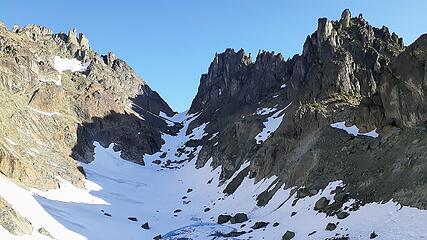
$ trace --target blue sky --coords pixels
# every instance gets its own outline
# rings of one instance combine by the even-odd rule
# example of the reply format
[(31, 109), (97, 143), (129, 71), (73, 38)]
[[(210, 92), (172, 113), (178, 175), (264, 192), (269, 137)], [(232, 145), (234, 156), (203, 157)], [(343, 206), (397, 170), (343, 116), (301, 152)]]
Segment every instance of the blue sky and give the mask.
[(360, 13), (372, 24), (379, 27), (385, 25), (404, 38), (406, 44), (413, 42), (418, 36), (427, 31), (427, 1), (423, 0), (404, 1), (394, 0), (324, 0), (320, 1), (310, 0), (287, 1), (283, 0), (261, 1), (257, 0), (219, 0), (213, 1), (191, 0), (154, 0), (150, 1), (136, 0), (132, 1), (92, 0), (55, 1), (43, 0), (34, 1), (0, 0), (0, 19), (10, 26), (14, 24), (25, 25), (31, 23), (45, 25), (57, 32), (66, 32), (73, 27), (87, 35), (93, 49), (102, 54), (112, 51), (119, 57), (127, 61), (140, 76), (169, 103), (174, 110), (181, 111), (187, 109), (196, 93), (201, 74), (206, 72), (215, 52), (222, 52), (226, 48), (244, 49), (254, 55), (261, 49), (279, 52), (288, 57), (300, 52), (305, 38), (315, 30), (319, 16), (338, 20), (343, 9), (350, 8), (354, 16)]

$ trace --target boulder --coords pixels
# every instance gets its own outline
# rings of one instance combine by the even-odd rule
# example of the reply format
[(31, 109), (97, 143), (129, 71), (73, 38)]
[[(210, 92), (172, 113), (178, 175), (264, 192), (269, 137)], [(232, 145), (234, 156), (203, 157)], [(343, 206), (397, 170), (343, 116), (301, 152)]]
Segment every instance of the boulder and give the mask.
[(334, 223), (328, 223), (325, 229), (328, 231), (332, 231), (336, 229), (337, 225)]
[(238, 213), (230, 219), (231, 224), (242, 223), (248, 220), (248, 218), (246, 214), (244, 213)]
[(142, 224), (141, 227), (142, 228), (147, 230), (150, 229), (149, 224), (147, 221), (146, 223)]
[(377, 236), (379, 235), (374, 232), (373, 231), (370, 235), (370, 239), (375, 239), (377, 237), (379, 237)]
[(219, 215), (218, 218), (217, 223), (219, 224), (223, 224), (229, 221), (230, 221), (231, 217), (230, 215)]
[(290, 240), (294, 238), (295, 237), (295, 233), (291, 231), (287, 230), (289, 231), (285, 231), (287, 232), (282, 236), (282, 240)]
[(268, 226), (269, 222), (257, 222), (250, 228), (255, 229), (257, 229), (264, 228)]
[(42, 235), (43, 235), (52, 239), (54, 239), (54, 237), (50, 234), (49, 230), (48, 232), (44, 227), (42, 227), (38, 229), (38, 232)]
[(329, 200), (325, 197), (322, 197), (315, 203), (314, 210), (318, 211), (322, 211), (325, 210), (325, 209), (328, 205), (329, 204)]
[(338, 220), (339, 219), (343, 219), (347, 218), (350, 214), (347, 212), (342, 211), (342, 212), (337, 213)]

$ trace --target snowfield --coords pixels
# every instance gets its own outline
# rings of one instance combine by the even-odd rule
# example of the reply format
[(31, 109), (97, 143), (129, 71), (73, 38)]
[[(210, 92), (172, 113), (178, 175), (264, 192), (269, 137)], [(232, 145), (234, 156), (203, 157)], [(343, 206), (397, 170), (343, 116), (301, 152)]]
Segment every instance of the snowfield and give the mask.
[[(146, 167), (122, 159), (119, 152), (114, 152), (112, 143), (107, 149), (95, 142), (95, 160), (88, 164), (81, 164), (87, 175), (86, 188), (82, 189), (77, 188), (63, 179), (59, 179), (61, 184), (59, 189), (46, 192), (34, 189), (23, 189), (5, 178), (0, 177), (0, 195), (13, 205), (14, 209), (31, 222), (34, 230), (31, 236), (13, 236), (0, 226), (0, 239), (50, 239), (38, 233), (37, 229), (44, 226), (55, 239), (73, 240), (88, 239), (92, 240), (147, 239), (160, 235), (169, 240), (186, 239), (203, 240), (236, 239), (234, 240), (253, 239), (280, 240), (283, 234), (289, 230), (295, 232), (295, 239), (323, 239), (339, 235), (349, 235), (351, 239), (367, 239), (374, 230), (378, 235), (377, 239), (391, 240), (396, 239), (427, 239), (425, 224), (427, 220), (427, 211), (401, 206), (393, 202), (367, 204), (340, 221), (336, 216), (329, 217), (312, 209), (321, 196), (333, 201), (332, 190), (344, 184), (340, 181), (332, 182), (324, 189), (313, 196), (300, 199), (293, 205), (295, 198), (291, 188), (286, 189), (283, 185), (265, 207), (257, 207), (256, 197), (265, 190), (273, 187), (277, 177), (268, 178), (256, 183), (247, 176), (233, 195), (225, 195), (223, 191), (230, 180), (221, 185), (219, 180), (220, 168), (212, 169), (209, 161), (203, 168), (195, 169), (195, 158), (174, 169), (164, 168), (150, 162), (159, 159), (160, 153), (145, 156)], [(177, 136), (163, 134), (164, 144), (161, 151), (166, 152), (168, 156), (163, 159), (178, 160), (186, 159), (190, 155), (175, 156), (175, 151), (192, 138), (197, 139), (208, 134), (203, 131), (208, 123), (203, 124), (187, 135), (188, 124), (198, 116), (182, 113), (169, 119), (175, 122), (183, 122), (184, 126)], [(248, 214), (249, 220), (243, 224), (226, 223), (221, 225), (216, 223), (218, 215), (223, 214), (233, 215), (240, 212)], [(241, 236), (225, 238), (219, 235), (241, 230), (248, 233)], [(263, 229), (250, 229), (258, 220), (270, 223)], [(324, 230), (327, 223), (338, 223), (338, 227), (332, 231)], [(283, 115), (284, 109), (275, 113), (277, 118)], [(234, 176), (249, 165), (247, 161)], [(192, 150), (196, 155), (201, 147)], [(148, 222), (148, 229), (141, 227)]]

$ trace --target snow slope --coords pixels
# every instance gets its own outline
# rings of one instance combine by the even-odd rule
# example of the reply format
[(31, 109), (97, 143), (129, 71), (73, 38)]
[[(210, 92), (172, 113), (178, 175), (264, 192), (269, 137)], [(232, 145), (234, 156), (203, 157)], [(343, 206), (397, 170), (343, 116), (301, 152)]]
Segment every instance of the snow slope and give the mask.
[(257, 135), (255, 137), (257, 144), (260, 144), (264, 142), (277, 130), (280, 125), (282, 121), (284, 116), (284, 112), (291, 104), (291, 103), (284, 108), (280, 110), (278, 110), (275, 108), (265, 108), (257, 110), (257, 115), (266, 115), (275, 112), (274, 114), (267, 118), (265, 122), (263, 122), (264, 127), (262, 131)]
[[(266, 189), (271, 189), (275, 184), (276, 176), (255, 183), (253, 179), (246, 177), (236, 192), (228, 196), (224, 195), (223, 191), (227, 183), (221, 185), (219, 180), (220, 168), (212, 169), (209, 161), (204, 168), (195, 169), (195, 158), (183, 164), (176, 164), (177, 168), (164, 168), (156, 164), (148, 164), (153, 160), (158, 159), (160, 153), (145, 156), (147, 166), (142, 166), (122, 159), (119, 152), (113, 152), (113, 145), (106, 148), (95, 142), (95, 160), (88, 164), (82, 164), (87, 174), (86, 189), (79, 189), (62, 179), (60, 189), (45, 192), (33, 189), (27, 190), (21, 188), (4, 178), (0, 178), (0, 195), (13, 205), (18, 212), (32, 222), (35, 228), (32, 236), (14, 237), (0, 226), (0, 239), (43, 239), (36, 229), (43, 226), (57, 239), (104, 239), (151, 239), (159, 234), (165, 239), (195, 239), (199, 240), (222, 239), (279, 239), (288, 230), (295, 232), (295, 239), (323, 239), (337, 235), (348, 235), (353, 239), (369, 239), (370, 233), (374, 231), (379, 235), (376, 239), (427, 239), (425, 227), (427, 220), (427, 211), (401, 206), (393, 202), (367, 204), (340, 221), (336, 216), (330, 217), (313, 209), (315, 203), (322, 196), (333, 201), (332, 189), (344, 185), (339, 181), (331, 182), (326, 188), (313, 196), (300, 199), (293, 205), (296, 195), (292, 194), (292, 189), (281, 188), (265, 207), (257, 207), (256, 202), (257, 196)], [(161, 150), (167, 153), (166, 159), (181, 160), (195, 155), (201, 148), (191, 149), (194, 155), (189, 154), (175, 155), (177, 149), (190, 139), (206, 135), (203, 124), (190, 134), (186, 135), (189, 123), (198, 116), (184, 113), (170, 118), (177, 122), (183, 122), (184, 126), (177, 136), (163, 135), (165, 142)], [(245, 225), (228, 223), (221, 225), (215, 223), (219, 214), (235, 214), (240, 212), (248, 214), (249, 220)], [(243, 231), (248, 232), (240, 237), (228, 238), (211, 236), (216, 233), (228, 233), (232, 231)], [(250, 227), (257, 221), (270, 222), (265, 229), (252, 230)], [(326, 231), (325, 226), (329, 223), (338, 223), (338, 227), (333, 231)], [(240, 171), (249, 166), (248, 162), (241, 166)], [(149, 229), (141, 228), (143, 224), (148, 222)], [(277, 222), (279, 226), (272, 226)]]

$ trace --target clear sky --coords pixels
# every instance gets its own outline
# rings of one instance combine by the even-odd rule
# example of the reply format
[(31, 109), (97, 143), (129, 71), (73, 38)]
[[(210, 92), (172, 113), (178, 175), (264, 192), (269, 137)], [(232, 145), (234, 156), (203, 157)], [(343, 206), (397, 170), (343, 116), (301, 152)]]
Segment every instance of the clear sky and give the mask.
[(259, 49), (281, 52), (284, 56), (288, 57), (301, 52), (304, 39), (315, 30), (319, 16), (338, 20), (343, 9), (350, 8), (354, 17), (360, 13), (372, 24), (379, 27), (385, 25), (404, 38), (406, 44), (410, 44), (421, 34), (427, 32), (427, 0), (421, 0), (311, 0), (299, 0), (295, 1), (277, 0), (266, 1), (254, 0), (216, 0), (212, 1), (194, 0), (123, 0), (119, 1), (105, 0), (83, 0), (61, 1), (39, 0), (35, 1), (15, 0), (0, 0), (0, 19), (10, 26), (16, 23), (22, 26), (31, 23), (44, 25), (58, 32), (65, 32), (74, 27), (88, 36), (92, 48), (102, 54), (112, 51), (119, 57), (127, 61), (140, 76), (169, 103), (174, 110), (181, 111), (187, 109), (196, 93), (201, 74), (206, 72), (215, 52), (222, 52), (226, 48), (244, 49), (255, 56)]

